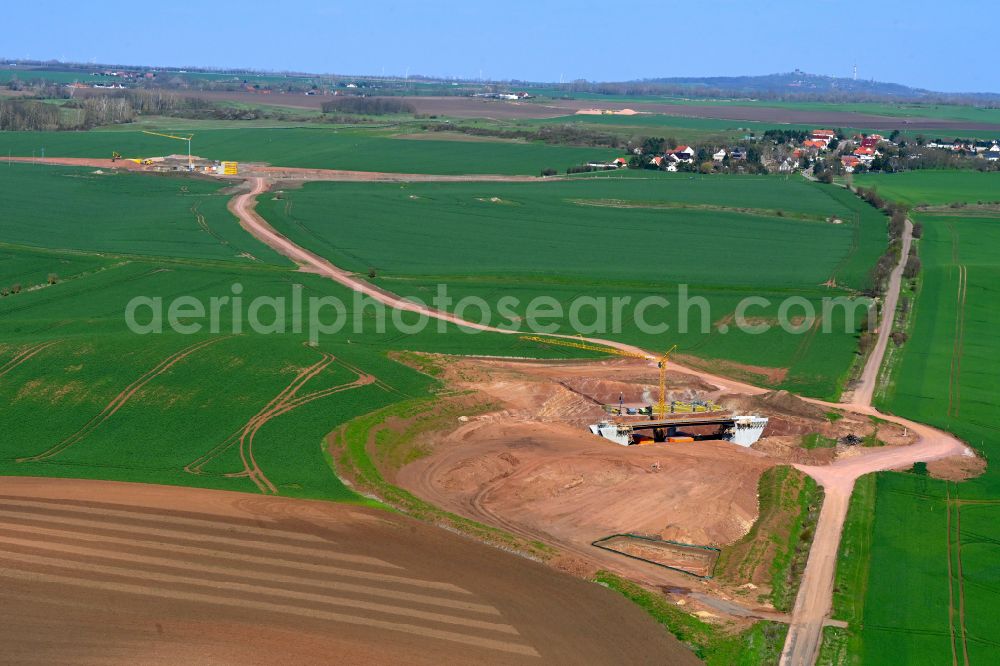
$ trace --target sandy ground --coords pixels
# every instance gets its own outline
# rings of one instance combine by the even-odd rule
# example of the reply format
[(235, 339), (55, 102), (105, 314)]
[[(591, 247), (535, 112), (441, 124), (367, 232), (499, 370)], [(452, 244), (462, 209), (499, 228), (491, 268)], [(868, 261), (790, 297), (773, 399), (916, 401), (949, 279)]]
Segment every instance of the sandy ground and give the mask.
[[(234, 177), (222, 177), (226, 180), (241, 182), (247, 178), (261, 178), (270, 181), (331, 181), (354, 182), (545, 182), (552, 180), (533, 176), (496, 174), (445, 175), (441, 174), (417, 174), (289, 167), (277, 167), (256, 163), (241, 163), (241, 175)], [(109, 159), (58, 157), (36, 158), (23, 156), (6, 158), (11, 162), (84, 167), (89, 167), (106, 170), (119, 169), (155, 172), (156, 166), (143, 166), (127, 160), (113, 161)]]
[(549, 180), (534, 176), (491, 174), (456, 175), (394, 173), (323, 169), (310, 169), (304, 168), (263, 166), (243, 164), (241, 168), (245, 176), (259, 177), (283, 181), (334, 181), (421, 182), (542, 182)]
[(125, 160), (118, 160), (113, 162), (111, 159), (93, 158), (49, 157), (45, 158), (35, 157), (21, 157), (13, 156), (5, 159), (12, 162), (68, 166), (91, 167), (103, 169), (123, 169), (141, 171), (142, 167), (136, 163)]
[(519, 663), (698, 663), (694, 656), (627, 600), (601, 587), (397, 515), (368, 508), (207, 490), (107, 482), (6, 477), (0, 485), (0, 621), (3, 630), (5, 663), (412, 663), (416, 664)]
[(395, 481), (430, 502), (484, 522), (509, 527), (578, 552), (592, 554), (591, 542), (616, 533), (632, 532), (698, 544), (722, 545), (743, 536), (757, 518), (757, 478), (776, 461), (762, 454), (723, 442), (622, 447), (590, 434), (585, 426), (607, 416), (598, 403), (614, 402), (622, 392), (635, 402), (655, 391), (655, 375), (643, 361), (540, 363), (468, 359), (448, 363), (449, 386), (482, 393), (505, 409), (466, 422), (452, 432), (436, 433), (425, 443), (432, 453), (400, 470)]

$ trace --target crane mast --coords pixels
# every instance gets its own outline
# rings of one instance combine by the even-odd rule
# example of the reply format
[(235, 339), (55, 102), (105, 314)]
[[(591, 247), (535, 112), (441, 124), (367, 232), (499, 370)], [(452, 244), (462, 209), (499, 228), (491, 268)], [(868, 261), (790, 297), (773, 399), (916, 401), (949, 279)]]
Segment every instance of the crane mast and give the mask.
[(676, 343), (667, 351), (663, 355), (658, 361), (659, 375), (659, 396), (655, 412), (657, 418), (664, 419), (667, 413), (666, 402), (666, 368), (670, 355), (677, 347)]
[(193, 164), (191, 148), (191, 142), (194, 135), (183, 136), (179, 136), (146, 130), (142, 130), (143, 133), (156, 136), (185, 141), (187, 142), (187, 152), (188, 156), (189, 170), (193, 170)]

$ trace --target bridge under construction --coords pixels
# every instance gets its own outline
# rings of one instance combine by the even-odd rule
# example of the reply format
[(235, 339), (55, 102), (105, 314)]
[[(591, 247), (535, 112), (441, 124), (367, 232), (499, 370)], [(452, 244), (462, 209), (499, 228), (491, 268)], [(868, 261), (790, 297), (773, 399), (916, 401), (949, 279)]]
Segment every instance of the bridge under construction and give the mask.
[(708, 413), (687, 415), (682, 418), (662, 418), (645, 420), (613, 421), (605, 421), (589, 426), (592, 433), (626, 446), (646, 442), (667, 442), (694, 441), (695, 437), (705, 437), (704, 435), (686, 436), (686, 428), (716, 427), (715, 432), (707, 436), (713, 439), (722, 439), (747, 448), (760, 439), (768, 421), (766, 417), (751, 415), (735, 415), (723, 412)]

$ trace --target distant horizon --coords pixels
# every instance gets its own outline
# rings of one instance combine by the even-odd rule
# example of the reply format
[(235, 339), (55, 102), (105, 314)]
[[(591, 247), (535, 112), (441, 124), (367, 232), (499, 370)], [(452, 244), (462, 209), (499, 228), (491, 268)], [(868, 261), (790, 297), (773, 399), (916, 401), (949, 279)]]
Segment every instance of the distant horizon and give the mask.
[[(170, 71), (203, 71), (219, 73), (234, 72), (262, 75), (295, 75), (340, 78), (379, 78), (401, 80), (412, 78), (434, 81), (450, 81), (485, 84), (522, 83), (552, 85), (567, 85), (578, 81), (593, 84), (617, 84), (676, 79), (750, 78), (782, 75), (798, 72), (810, 76), (838, 79), (851, 79), (852, 77), (804, 70), (794, 68), (757, 74), (737, 73), (702, 75), (677, 74), (639, 78), (593, 79), (577, 79), (561, 81), (543, 80), (515, 77), (496, 79), (483, 79), (447, 76), (422, 72), (412, 72), (401, 74), (365, 72), (328, 72), (306, 69), (274, 69), (238, 66), (219, 66), (191, 63), (179, 64), (146, 63), (140, 62), (74, 61), (55, 58), (14, 58), (0, 55), (0, 61), (14, 67), (18, 64), (78, 67), (118, 67)], [(949, 95), (1000, 95), (1000, 92), (985, 90), (957, 90), (949, 91), (917, 86), (906, 82), (874, 78), (864, 78), (859, 76), (857, 81), (899, 85), (913, 89)]]
[(927, 0), (882, 0), (878, 3), (776, 0), (765, 5), (734, 0), (709, 0), (703, 3), (639, 0), (625, 7), (592, 0), (533, 2), (518, 0), (492, 7), (447, 0), (426, 0), (420, 3), (391, 0), (369, 5), (313, 0), (288, 0), (280, 5), (254, 0), (235, 5), (176, 0), (168, 5), (139, 5), (121, 0), (107, 0), (99, 8), (58, 0), (54, 6), (15, 2), (4, 12), (7, 25), (25, 28), (5, 33), (2, 58), (108, 63), (145, 62), (161, 67), (196, 59), (202, 63), (177, 66), (274, 71), (344, 72), (356, 75), (404, 77), (415, 74), (441, 79), (618, 82), (685, 75), (692, 77), (724, 76), (738, 68), (741, 75), (756, 76), (798, 70), (848, 78), (857, 64), (859, 79), (901, 83), (913, 87), (947, 93), (1000, 91), (1000, 72), (991, 66), (996, 56), (988, 28), (1000, 22), (1000, 5), (982, 0), (965, 0), (960, 9), (976, 21), (967, 33), (955, 38), (956, 30), (942, 31), (941, 5)]

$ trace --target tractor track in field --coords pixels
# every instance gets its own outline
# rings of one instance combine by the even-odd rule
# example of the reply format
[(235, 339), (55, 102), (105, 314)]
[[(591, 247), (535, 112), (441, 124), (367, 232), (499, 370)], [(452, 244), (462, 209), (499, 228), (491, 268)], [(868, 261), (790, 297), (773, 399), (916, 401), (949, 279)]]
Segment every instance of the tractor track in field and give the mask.
[(949, 598), (949, 625), (950, 645), (952, 657), (952, 666), (958, 666), (955, 629), (954, 620), (955, 616), (954, 589), (954, 578), (952, 558), (952, 506), (950, 492), (950, 486), (946, 486), (946, 543), (947, 547), (946, 551), (948, 568)]
[(961, 363), (964, 350), (964, 327), (967, 286), (967, 267), (963, 265), (958, 265), (958, 283), (956, 297), (956, 313), (954, 331), (953, 351), (951, 362), (949, 384), (949, 402), (947, 414), (958, 418), (961, 405)]
[(42, 351), (58, 343), (58, 340), (30, 345), (18, 351), (18, 353), (4, 364), (0, 365), (0, 377), (2, 377), (12, 370), (23, 364)]
[(223, 245), (229, 247), (230, 245), (229, 241), (215, 231), (208, 223), (205, 217), (199, 210), (199, 203), (197, 202), (191, 206), (190, 210), (195, 216), (198, 227), (207, 233)]
[(965, 597), (963, 568), (961, 550), (961, 501), (956, 496), (956, 501), (954, 505), (955, 513), (955, 551), (957, 567), (959, 598), (959, 624), (961, 632), (963, 659), (965, 666), (969, 665), (970, 661), (969, 659), (965, 609)]
[[(257, 462), (253, 450), (254, 439), (260, 430), (270, 421), (308, 403), (345, 391), (380, 382), (374, 376), (339, 361), (341, 366), (355, 373), (358, 377), (354, 381), (301, 395), (296, 395), (303, 387), (337, 360), (335, 356), (326, 352), (320, 352), (322, 359), (301, 370), (292, 381), (259, 411), (240, 429), (202, 456), (184, 467), (185, 472), (197, 475), (204, 474), (203, 467), (237, 445), (243, 467), (241, 471), (224, 475), (230, 477), (248, 477), (263, 494), (278, 494), (278, 488), (266, 475)], [(392, 389), (383, 383), (380, 388)]]
[(153, 368), (136, 380), (113, 398), (103, 410), (89, 421), (81, 428), (55, 445), (39, 454), (15, 459), (18, 463), (43, 461), (53, 458), (80, 441), (109, 419), (117, 412), (138, 392), (151, 381), (166, 372), (192, 354), (226, 338), (219, 337), (201, 341), (180, 350), (164, 359)]

